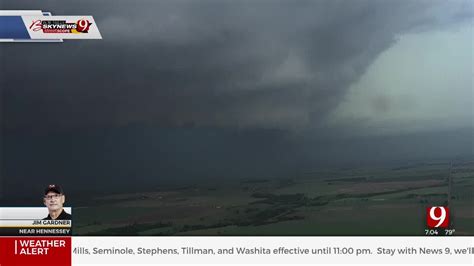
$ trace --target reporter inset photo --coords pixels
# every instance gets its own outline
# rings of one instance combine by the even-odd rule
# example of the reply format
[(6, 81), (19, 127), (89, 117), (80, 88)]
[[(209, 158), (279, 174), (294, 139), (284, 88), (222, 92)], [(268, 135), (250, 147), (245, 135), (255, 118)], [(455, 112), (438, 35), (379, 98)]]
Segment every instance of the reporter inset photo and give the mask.
[(59, 185), (52, 184), (45, 188), (43, 201), (45, 206), (48, 208), (49, 213), (47, 217), (42, 220), (71, 220), (72, 216), (63, 209), (63, 206), (65, 202), (65, 197), (64, 193), (62, 189)]

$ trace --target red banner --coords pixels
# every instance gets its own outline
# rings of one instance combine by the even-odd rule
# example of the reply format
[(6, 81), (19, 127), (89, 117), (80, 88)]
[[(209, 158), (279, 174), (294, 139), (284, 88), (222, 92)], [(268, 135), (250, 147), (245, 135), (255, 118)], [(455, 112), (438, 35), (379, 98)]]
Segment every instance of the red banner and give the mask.
[(52, 265), (59, 266), (72, 266), (71, 253), (71, 237), (0, 237), (0, 266), (48, 266)]

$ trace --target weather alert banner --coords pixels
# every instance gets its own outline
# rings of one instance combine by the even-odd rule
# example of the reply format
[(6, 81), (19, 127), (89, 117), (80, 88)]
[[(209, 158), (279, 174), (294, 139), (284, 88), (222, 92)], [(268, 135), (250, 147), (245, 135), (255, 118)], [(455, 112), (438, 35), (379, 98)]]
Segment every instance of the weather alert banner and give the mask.
[[(67, 266), (71, 265), (71, 248), (72, 220), (57, 220), (47, 219), (48, 211), (47, 207), (0, 207), (0, 266), (33, 266), (51, 265), (51, 263), (58, 266)], [(63, 210), (71, 215), (72, 207), (66, 207)]]
[(18, 238), (2, 237), (0, 239), (0, 266), (47, 266), (51, 265), (62, 266), (68, 266), (72, 265), (71, 244), (71, 237), (20, 237)]
[(92, 16), (54, 16), (49, 12), (45, 12), (38, 10), (0, 10), (0, 42), (26, 42), (49, 41), (62, 41), (62, 39), (102, 39), (100, 32), (94, 19)]

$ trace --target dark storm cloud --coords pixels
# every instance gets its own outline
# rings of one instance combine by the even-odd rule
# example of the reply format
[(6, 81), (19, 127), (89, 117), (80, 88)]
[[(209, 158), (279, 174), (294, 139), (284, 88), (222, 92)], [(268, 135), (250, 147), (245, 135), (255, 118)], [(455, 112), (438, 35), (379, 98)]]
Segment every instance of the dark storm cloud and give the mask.
[[(0, 44), (0, 59), (1, 109), (8, 128), (0, 134), (5, 143), (0, 149), (0, 173), (4, 178), (0, 184), (6, 187), (21, 187), (35, 195), (46, 183), (60, 183), (71, 190), (94, 193), (93, 188), (103, 194), (119, 187), (129, 190), (155, 189), (156, 184), (209, 177), (229, 178), (244, 177), (287, 177), (304, 172), (310, 172), (320, 167), (378, 161), (421, 159), (472, 154), (472, 130), (410, 135), (354, 138), (343, 139), (339, 133), (344, 130), (351, 134), (364, 123), (358, 120), (342, 129), (322, 129), (321, 122), (345, 97), (350, 84), (356, 81), (380, 53), (390, 48), (399, 35), (443, 28), (472, 18), (472, 1), (364, 1), (358, 0), (336, 1), (210, 1), (206, 0), (170, 1), (1, 1), (2, 9), (42, 9), (61, 15), (94, 15), (104, 39), (99, 41), (85, 40), (69, 41), (59, 44)], [(381, 94), (374, 94), (372, 106), (377, 113), (389, 112), (397, 106)], [(5, 193), (16, 202), (17, 191), (4, 191), (0, 189), (0, 201)]]
[(3, 9), (44, 9), (59, 15), (93, 14), (105, 39), (101, 41), (67, 41), (62, 44), (17, 44), (3, 45), (1, 57), (6, 68), (2, 73), (5, 79), (4, 96), (4, 118), (9, 129), (54, 129), (98, 126), (113, 126), (135, 123), (166, 125), (197, 125), (287, 128), (302, 127), (317, 127), (321, 118), (336, 106), (344, 95), (349, 85), (360, 77), (371, 62), (394, 42), (397, 34), (439, 27), (473, 17), (468, 1), (335, 1), (85, 1), (66, 3), (62, 1), (42, 1), (40, 6), (36, 1), (5, 1)]

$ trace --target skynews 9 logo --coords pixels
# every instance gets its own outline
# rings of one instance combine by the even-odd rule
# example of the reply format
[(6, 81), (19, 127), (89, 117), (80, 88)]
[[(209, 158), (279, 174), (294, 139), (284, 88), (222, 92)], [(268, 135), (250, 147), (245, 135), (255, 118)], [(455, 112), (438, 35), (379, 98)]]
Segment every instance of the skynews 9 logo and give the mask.
[(88, 33), (90, 28), (92, 24), (89, 20), (85, 19), (81, 19), (75, 22), (68, 22), (65, 20), (33, 20), (29, 28), (29, 29), (35, 32), (41, 31), (44, 33), (53, 33), (57, 34), (60, 33), (64, 33), (68, 34), (69, 33), (73, 34)]
[(450, 223), (449, 224), (450, 216), (449, 209), (448, 207), (438, 206), (434, 206), (432, 207), (428, 207), (427, 209), (427, 213), (426, 217), (427, 221), (427, 227), (435, 229), (440, 228), (448, 228)]

